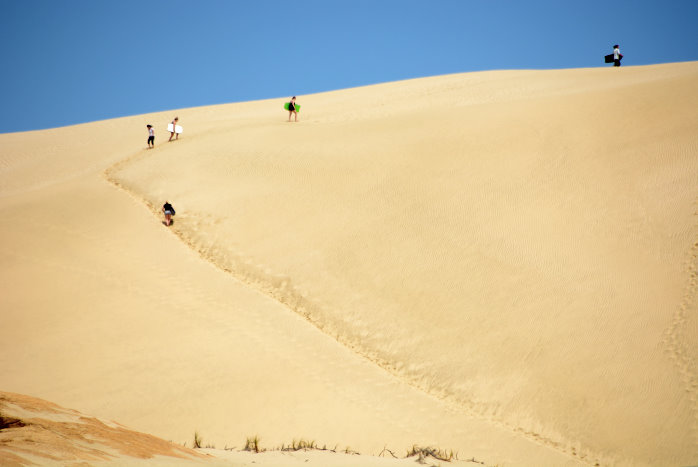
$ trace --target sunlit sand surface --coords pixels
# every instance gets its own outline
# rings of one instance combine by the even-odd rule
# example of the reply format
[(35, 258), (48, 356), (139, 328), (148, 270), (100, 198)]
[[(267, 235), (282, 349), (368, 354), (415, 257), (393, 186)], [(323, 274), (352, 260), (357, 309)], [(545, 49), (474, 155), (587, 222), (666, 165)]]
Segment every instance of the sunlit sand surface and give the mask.
[[(375, 458), (386, 447), (402, 456), (414, 445), (438, 447), (492, 465), (688, 465), (698, 463), (698, 307), (696, 296), (698, 239), (698, 62), (654, 66), (540, 71), (498, 71), (441, 76), (298, 97), (299, 123), (288, 123), (283, 98), (143, 115), (50, 130), (0, 135), (0, 270), (2, 322), (0, 389), (36, 397), (190, 448), (195, 430), (216, 449), (188, 452), (171, 465), (248, 465), (223, 447), (241, 447), (254, 434), (269, 449), (302, 437), (333, 448), (361, 452), (348, 463), (339, 453), (310, 452), (310, 465), (411, 465), (415, 460)], [(277, 451), (249, 458), (262, 465), (294, 465), (297, 459)], [(167, 142), (166, 124), (177, 115), (184, 131), (178, 141)], [(167, 199), (177, 210), (174, 224), (166, 228), (160, 208)], [(155, 149), (146, 149), (147, 123), (156, 127)], [(100, 461), (79, 458), (94, 464), (127, 461), (128, 454)]]

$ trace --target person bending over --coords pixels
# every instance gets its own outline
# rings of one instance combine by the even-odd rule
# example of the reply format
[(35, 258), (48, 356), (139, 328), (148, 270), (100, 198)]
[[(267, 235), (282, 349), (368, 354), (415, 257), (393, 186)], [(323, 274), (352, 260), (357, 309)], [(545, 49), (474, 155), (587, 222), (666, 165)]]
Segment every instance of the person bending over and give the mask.
[(175, 211), (171, 204), (167, 201), (166, 201), (162, 208), (162, 210), (165, 216), (165, 220), (164, 222), (166, 226), (170, 226), (172, 222), (172, 218), (175, 214)]

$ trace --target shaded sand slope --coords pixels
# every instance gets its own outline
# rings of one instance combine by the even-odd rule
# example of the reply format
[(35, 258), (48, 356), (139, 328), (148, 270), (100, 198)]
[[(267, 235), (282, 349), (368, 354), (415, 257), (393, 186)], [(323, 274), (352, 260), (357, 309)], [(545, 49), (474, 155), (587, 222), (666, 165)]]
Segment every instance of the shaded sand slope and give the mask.
[(198, 460), (202, 463), (212, 457), (164, 441), (149, 435), (135, 432), (115, 423), (85, 416), (77, 411), (66, 409), (42, 400), (17, 394), (0, 392), (0, 466), (21, 466), (55, 464), (60, 465), (75, 464), (79, 461), (88, 461), (101, 464), (106, 461), (136, 464), (159, 463), (158, 465), (186, 465)]
[(698, 152), (698, 63), (686, 63), (633, 68), (475, 73), (402, 82), (304, 97), (301, 124), (286, 124), (282, 115), (270, 119), (269, 102), (222, 107), (216, 116), (193, 113), (185, 140), (135, 159), (111, 174), (126, 188), (156, 206), (167, 197), (179, 210), (175, 231), (201, 255), (292, 308), (331, 335), (417, 387), (473, 413), (545, 442), (639, 463), (695, 463), (698, 454), (695, 273)]

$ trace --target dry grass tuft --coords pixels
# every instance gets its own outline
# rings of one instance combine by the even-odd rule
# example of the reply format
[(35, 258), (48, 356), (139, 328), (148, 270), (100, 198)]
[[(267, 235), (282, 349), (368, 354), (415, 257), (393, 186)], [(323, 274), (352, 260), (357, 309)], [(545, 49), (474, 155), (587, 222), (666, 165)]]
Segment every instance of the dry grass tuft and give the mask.
[(320, 449), (317, 445), (315, 441), (308, 441), (302, 438), (298, 440), (294, 439), (290, 445), (288, 446), (282, 444), (280, 451), (288, 451), (311, 450), (327, 450), (326, 448)]
[(418, 456), (417, 462), (422, 463), (426, 463), (427, 458), (431, 458), (446, 462), (450, 462), (455, 459), (458, 460), (457, 454), (452, 450), (448, 451), (430, 447), (422, 447), (415, 445), (407, 453), (406, 458)]
[(202, 446), (202, 439), (200, 435), (197, 431), (195, 431), (194, 436), (193, 445), (194, 449), (200, 449)]
[(262, 452), (263, 451), (260, 447), (259, 438), (256, 434), (254, 437), (248, 437), (246, 440), (245, 446), (243, 450), (246, 451), (252, 451), (256, 453)]

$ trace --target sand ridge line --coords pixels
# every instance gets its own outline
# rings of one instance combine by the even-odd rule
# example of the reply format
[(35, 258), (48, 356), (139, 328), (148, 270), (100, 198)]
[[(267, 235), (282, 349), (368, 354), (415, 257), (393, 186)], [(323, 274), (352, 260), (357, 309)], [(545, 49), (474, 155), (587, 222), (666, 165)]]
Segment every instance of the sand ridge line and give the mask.
[[(521, 437), (540, 446), (559, 452), (589, 465), (613, 462), (599, 453), (595, 453), (585, 448), (580, 448), (578, 442), (566, 440), (561, 436), (557, 440), (521, 427), (515, 426), (492, 414), (491, 407), (460, 399), (455, 399), (442, 391), (436, 391), (428, 385), (427, 381), (411, 378), (391, 362), (347, 339), (332, 330), (329, 324), (312, 318), (323, 314), (312, 311), (322, 309), (323, 305), (293, 285), (291, 279), (282, 274), (274, 274), (272, 269), (261, 263), (254, 262), (240, 254), (235, 254), (233, 258), (228, 258), (228, 264), (223, 263), (210, 247), (199, 244), (175, 223), (169, 230), (173, 234), (206, 262), (256, 291), (272, 299), (297, 315), (342, 346), (384, 371), (398, 381), (426, 395), (457, 413), (463, 413), (472, 418), (483, 421)], [(103, 173), (105, 180), (128, 195), (134, 200), (146, 205), (156, 218), (162, 215), (159, 208), (119, 181), (115, 174), (121, 169), (150, 155), (144, 148), (145, 154), (140, 151), (136, 152), (106, 169)]]

